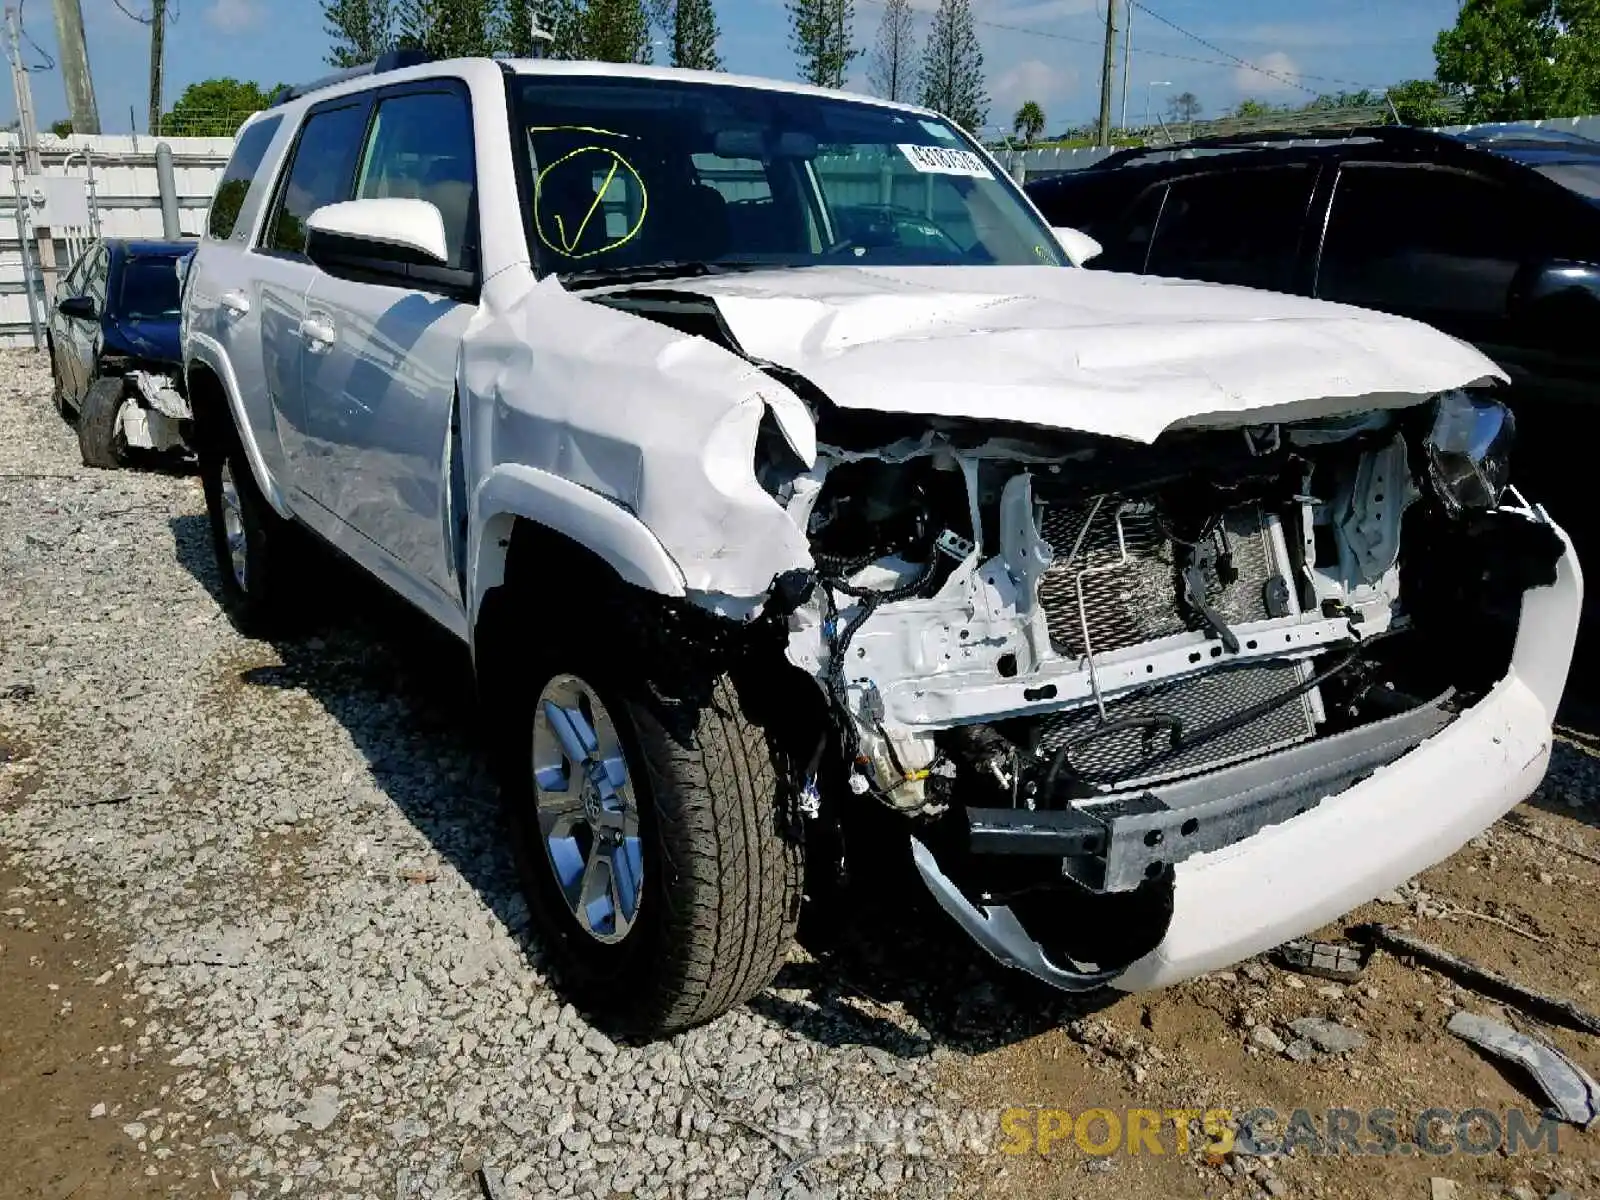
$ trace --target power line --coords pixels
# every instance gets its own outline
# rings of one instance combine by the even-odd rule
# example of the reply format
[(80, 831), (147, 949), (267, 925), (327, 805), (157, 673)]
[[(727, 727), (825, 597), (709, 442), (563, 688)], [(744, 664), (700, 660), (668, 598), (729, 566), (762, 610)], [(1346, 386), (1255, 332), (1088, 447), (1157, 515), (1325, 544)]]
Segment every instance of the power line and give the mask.
[[(1295, 83), (1293, 79), (1304, 79), (1366, 89), (1369, 85), (1299, 71), (1275, 73), (1226, 52), (1174, 25), (1142, 4), (1134, 3), (1136, 7), (1182, 34), (1206, 45), (1225, 58), (1208, 58), (1167, 51), (1140, 48), (1135, 53), (1140, 56), (1211, 66), (1232, 67), (1243, 66), (1278, 79), (1282, 82), (1314, 95), (1317, 90)], [(1040, 38), (1100, 48), (1103, 42), (1098, 39), (983, 19), (975, 17), (974, 24), (987, 28), (1024, 35), (1031, 38)], [(861, 0), (861, 2), (876, 7), (886, 7), (885, 0)]]
[(36, 53), (45, 61), (39, 64), (23, 68), (29, 71), (50, 71), (56, 68), (56, 60), (36, 42), (26, 30), (24, 22), (24, 12), (26, 0), (19, 0), (17, 11), (18, 21), (18, 29), (21, 36)]
[(1315, 95), (1317, 90), (1298, 83), (1297, 79), (1310, 79), (1364, 89), (1370, 86), (1352, 81), (1318, 76), (1300, 72), (1280, 72), (1263, 67), (1236, 55), (1178, 25), (1137, 0), (1129, 0), (1129, 3), (1160, 23), (1203, 46), (1241, 68), (1256, 72), (1290, 86)]

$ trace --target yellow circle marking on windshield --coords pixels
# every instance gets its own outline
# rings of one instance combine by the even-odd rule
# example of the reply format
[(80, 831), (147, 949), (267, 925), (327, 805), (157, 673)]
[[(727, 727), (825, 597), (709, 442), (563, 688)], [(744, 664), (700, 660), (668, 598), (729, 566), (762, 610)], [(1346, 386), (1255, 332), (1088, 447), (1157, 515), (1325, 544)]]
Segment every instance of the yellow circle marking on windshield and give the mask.
[[(536, 178), (534, 200), (536, 233), (546, 246), (567, 258), (575, 260), (593, 257), (616, 250), (633, 240), (643, 228), (648, 211), (648, 193), (643, 180), (636, 168), (622, 155), (615, 150), (598, 146), (587, 146), (572, 151), (542, 169)], [(595, 195), (593, 202), (574, 232), (569, 233), (564, 216), (559, 213), (550, 214), (555, 222), (555, 241), (545, 229), (545, 215), (541, 203), (545, 179), (553, 171), (585, 155), (599, 155), (610, 161), (604, 182)], [(581, 253), (577, 252), (588, 226), (602, 206), (605, 197), (619, 170), (627, 171), (638, 185), (640, 196), (640, 211), (632, 227), (619, 239), (593, 250)]]

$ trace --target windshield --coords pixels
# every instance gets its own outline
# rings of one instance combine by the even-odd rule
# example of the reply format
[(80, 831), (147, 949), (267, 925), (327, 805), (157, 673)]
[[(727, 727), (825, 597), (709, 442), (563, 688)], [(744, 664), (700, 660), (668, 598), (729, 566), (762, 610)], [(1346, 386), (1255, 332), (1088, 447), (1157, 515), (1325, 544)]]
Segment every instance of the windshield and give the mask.
[(124, 318), (134, 320), (156, 320), (177, 318), (180, 306), (180, 272), (184, 259), (162, 255), (161, 257), (129, 258), (123, 265), (119, 312)]
[(565, 276), (636, 272), (663, 265), (696, 271), (771, 266), (862, 265), (1068, 265), (1054, 237), (1007, 180), (948, 122), (871, 104), (743, 87), (656, 80), (535, 77), (519, 81), (519, 153), (526, 152), (532, 188), (530, 235), (539, 269)]

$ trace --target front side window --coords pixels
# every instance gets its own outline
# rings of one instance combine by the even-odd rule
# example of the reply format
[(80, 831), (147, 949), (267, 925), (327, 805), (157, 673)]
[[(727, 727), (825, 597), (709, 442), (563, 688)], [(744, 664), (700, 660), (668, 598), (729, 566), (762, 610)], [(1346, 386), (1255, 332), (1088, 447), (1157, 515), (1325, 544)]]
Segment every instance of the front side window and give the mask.
[(1507, 188), (1491, 180), (1450, 169), (1358, 164), (1344, 168), (1338, 179), (1318, 273), (1318, 294), (1321, 298), (1392, 311), (1471, 317), (1499, 317), (1506, 312), (1511, 284), (1530, 248), (1533, 223)]
[(293, 161), (262, 245), (269, 250), (298, 255), (305, 253), (307, 220), (316, 209), (349, 199), (356, 163), (362, 149), (367, 113), (366, 104), (359, 102), (342, 107), (313, 112), (307, 119), (293, 154)]
[(365, 158), (357, 181), (356, 198), (405, 198), (426, 200), (437, 207), (442, 215), (451, 268), (470, 269), (476, 266), (475, 176), (472, 114), (466, 94), (454, 91), (403, 93), (379, 102)]
[(207, 226), (210, 236), (222, 240), (229, 239), (233, 235), (239, 215), (269, 147), (281, 123), (281, 116), (260, 120), (249, 127), (240, 137), (226, 167), (210, 209)]
[(102, 245), (96, 250), (84, 277), (83, 294), (93, 300), (96, 314), (105, 314), (109, 271), (109, 251)]
[(525, 155), (531, 189), (528, 227), (540, 269), (561, 274), (682, 264), (736, 268), (832, 265), (1067, 265), (1054, 237), (1013, 186), (953, 125), (938, 119), (862, 102), (731, 86), (619, 79), (528, 78), (517, 84), (518, 154)]
[(1293, 289), (1298, 248), (1316, 174), (1306, 165), (1221, 172), (1177, 180), (1170, 185), (1155, 230), (1145, 269), (1153, 274), (1284, 291)]
[(179, 311), (181, 287), (180, 270), (187, 259), (171, 256), (129, 258), (122, 267), (118, 311), (120, 315), (132, 320), (159, 320), (176, 318)]

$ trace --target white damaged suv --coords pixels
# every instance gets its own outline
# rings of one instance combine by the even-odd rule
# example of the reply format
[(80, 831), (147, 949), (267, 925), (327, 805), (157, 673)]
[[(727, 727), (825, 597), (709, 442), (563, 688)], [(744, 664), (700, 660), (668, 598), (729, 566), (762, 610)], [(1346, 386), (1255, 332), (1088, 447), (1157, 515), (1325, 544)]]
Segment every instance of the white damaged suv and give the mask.
[[(1500, 371), (1475, 350), (1413, 321), (1259, 291), (1075, 270), (1085, 238), (1051, 229), (979, 145), (935, 113), (791, 84), (592, 63), (390, 60), (289, 93), (243, 129), (187, 281), (182, 334), (196, 434), (224, 589), (245, 628), (264, 628), (290, 592), (298, 535), (309, 529), (470, 645), (531, 911), (573, 997), (613, 1023), (660, 1034), (718, 1015), (765, 986), (786, 954), (808, 881), (806, 851), (857, 816), (888, 821), (902, 852), (953, 923), (1001, 962), (1066, 990), (1155, 988), (1224, 965), (1311, 930), (1444, 857), (1533, 791), (1545, 771), (1583, 588), (1567, 538), (1536, 505), (1505, 489), (1514, 421), (1496, 398)], [(812, 853), (812, 882), (838, 867), (839, 854)]]

